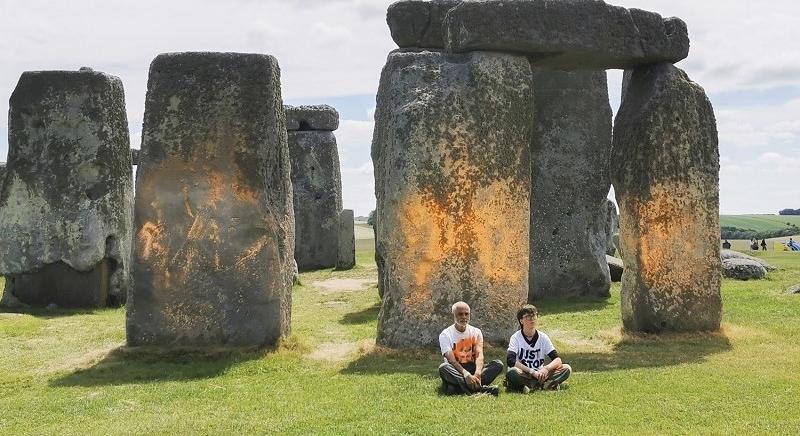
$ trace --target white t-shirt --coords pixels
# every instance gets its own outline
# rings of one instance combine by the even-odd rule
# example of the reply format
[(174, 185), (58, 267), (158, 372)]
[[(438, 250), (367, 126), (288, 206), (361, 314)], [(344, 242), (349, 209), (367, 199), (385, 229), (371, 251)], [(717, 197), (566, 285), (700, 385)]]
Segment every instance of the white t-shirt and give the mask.
[(544, 364), (545, 357), (555, 349), (550, 339), (545, 333), (537, 330), (538, 338), (534, 344), (529, 344), (526, 340), (521, 329), (514, 333), (510, 339), (508, 351), (516, 353), (517, 359), (527, 367), (537, 370)]
[[(468, 324), (464, 332), (459, 332), (455, 327), (455, 323), (442, 331), (439, 337), (439, 342), (442, 355), (446, 354), (449, 351), (453, 351), (455, 358), (460, 364), (471, 363), (475, 363), (475, 349), (477, 344), (483, 345), (483, 338), (481, 330)], [(443, 361), (447, 362), (446, 357)]]

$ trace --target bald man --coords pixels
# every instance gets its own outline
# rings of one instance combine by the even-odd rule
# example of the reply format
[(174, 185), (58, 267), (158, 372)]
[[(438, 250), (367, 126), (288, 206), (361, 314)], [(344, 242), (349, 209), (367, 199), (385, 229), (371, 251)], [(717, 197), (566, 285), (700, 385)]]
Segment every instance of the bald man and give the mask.
[(444, 383), (445, 391), (449, 394), (489, 393), (495, 396), (499, 395), (499, 387), (490, 384), (503, 371), (503, 363), (499, 360), (492, 361), (484, 366), (483, 343), (483, 338), (481, 330), (469, 324), (471, 314), (469, 305), (461, 300), (451, 307), (455, 323), (443, 330), (439, 336), (439, 342), (444, 361), (439, 367), (439, 373)]

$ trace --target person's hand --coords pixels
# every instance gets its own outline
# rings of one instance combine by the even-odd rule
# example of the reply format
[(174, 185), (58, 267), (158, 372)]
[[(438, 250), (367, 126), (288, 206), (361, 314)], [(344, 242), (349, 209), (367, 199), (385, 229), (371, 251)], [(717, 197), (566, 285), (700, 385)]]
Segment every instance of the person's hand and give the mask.
[(542, 368), (535, 372), (534, 375), (538, 382), (542, 384), (546, 381), (550, 374), (550, 370), (546, 367), (542, 367)]
[(481, 383), (480, 378), (474, 375), (470, 375), (465, 378), (468, 385), (471, 390), (477, 390), (481, 387)]

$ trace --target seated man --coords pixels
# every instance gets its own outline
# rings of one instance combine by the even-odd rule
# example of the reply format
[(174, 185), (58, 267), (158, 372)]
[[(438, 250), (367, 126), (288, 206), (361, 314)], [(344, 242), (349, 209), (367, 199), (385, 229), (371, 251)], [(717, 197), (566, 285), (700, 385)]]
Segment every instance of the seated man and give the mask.
[[(537, 331), (538, 312), (535, 306), (527, 304), (523, 306), (517, 313), (517, 318), (521, 329), (512, 335), (507, 352), (508, 371), (506, 376), (509, 389), (518, 390), (527, 393), (534, 389), (559, 389), (561, 383), (565, 381), (571, 374), (571, 367), (563, 363), (549, 338), (545, 333)], [(550, 363), (544, 364), (545, 356), (549, 357)]]
[(469, 324), (470, 316), (470, 308), (465, 302), (459, 301), (452, 306), (452, 311), (454, 318), (454, 324), (443, 330), (439, 336), (440, 349), (445, 361), (439, 367), (439, 373), (444, 383), (445, 390), (448, 394), (485, 392), (497, 396), (500, 388), (491, 384), (503, 369), (502, 361), (496, 359), (484, 367), (483, 338), (481, 330)]

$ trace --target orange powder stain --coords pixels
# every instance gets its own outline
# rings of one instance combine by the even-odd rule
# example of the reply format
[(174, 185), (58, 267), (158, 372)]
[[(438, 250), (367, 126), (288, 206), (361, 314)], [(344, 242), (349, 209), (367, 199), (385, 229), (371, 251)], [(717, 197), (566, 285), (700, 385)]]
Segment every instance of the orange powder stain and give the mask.
[(624, 232), (627, 247), (632, 243), (639, 245), (640, 273), (647, 286), (677, 297), (687, 290), (695, 290), (698, 286), (707, 282), (701, 278), (708, 275), (709, 265), (714, 265), (714, 259), (708, 258), (714, 254), (714, 250), (709, 250), (707, 241), (717, 241), (716, 236), (709, 234), (708, 222), (703, 209), (697, 207), (705, 196), (695, 188), (674, 182), (659, 184), (651, 187), (649, 200), (638, 204), (632, 205), (635, 209), (634, 216), (639, 218), (637, 222), (628, 224), (636, 226)]

